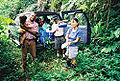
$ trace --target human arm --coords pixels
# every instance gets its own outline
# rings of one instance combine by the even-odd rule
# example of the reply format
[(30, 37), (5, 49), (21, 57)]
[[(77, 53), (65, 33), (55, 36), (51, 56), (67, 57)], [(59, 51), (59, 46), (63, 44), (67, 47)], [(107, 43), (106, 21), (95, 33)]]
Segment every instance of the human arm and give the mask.
[(28, 29), (27, 31), (33, 34), (37, 34), (37, 32), (33, 30)]
[(53, 24), (52, 27), (51, 33), (54, 34), (57, 30), (58, 32), (58, 30), (57, 26), (59, 25)]
[(24, 24), (26, 28), (33, 28), (33, 26), (28, 26), (26, 23)]
[(57, 30), (58, 32), (58, 27), (56, 30), (51, 33), (54, 34)]
[(75, 43), (79, 42), (80, 38), (76, 38), (76, 40), (69, 42), (68, 42), (70, 46), (71, 43)]
[(70, 37), (73, 39), (70, 41), (68, 41), (69, 45), (72, 43), (78, 43), (82, 36), (82, 31), (78, 29), (79, 30), (75, 32), (77, 33), (73, 33), (75, 34), (71, 36), (73, 37)]
[(65, 38), (66, 40), (66, 44), (67, 42), (69, 46), (71, 43), (75, 43), (79, 42), (80, 38), (78, 37), (79, 38), (75, 38), (77, 39), (73, 41), (69, 41), (68, 36), (69, 38), (69, 34), (67, 34)]
[(68, 36), (69, 38), (69, 34), (67, 34), (65, 38), (66, 39), (66, 43), (70, 42), (69, 41)]
[(62, 21), (58, 21), (58, 24), (65, 22), (68, 22), (68, 20), (60, 20)]
[(34, 26), (32, 29), (28, 29), (28, 31), (34, 33), (32, 34), (37, 34), (38, 32), (38, 24), (36, 22)]
[(20, 27), (22, 28), (28, 32), (35, 35), (38, 31), (38, 24), (36, 24), (34, 28), (32, 30), (27, 28), (28, 27), (22, 26)]
[(80, 38), (79, 37), (75, 39), (77, 40), (75, 40), (70, 42), (68, 38), (69, 36), (69, 34), (67, 34), (65, 38), (66, 39), (66, 43), (69, 43), (70, 46), (71, 43), (75, 43), (79, 42)]
[(65, 40), (66, 38), (66, 43), (70, 42), (69, 41), (69, 36), (71, 31), (70, 27), (66, 33)]
[(68, 20), (62, 20), (62, 22), (68, 22)]

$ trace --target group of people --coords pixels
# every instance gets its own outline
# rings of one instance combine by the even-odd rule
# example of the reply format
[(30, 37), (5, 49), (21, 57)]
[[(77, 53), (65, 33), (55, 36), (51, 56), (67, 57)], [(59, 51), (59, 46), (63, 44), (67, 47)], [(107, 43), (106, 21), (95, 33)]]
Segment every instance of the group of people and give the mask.
[[(67, 45), (68, 43), (67, 48), (65, 53), (65, 49), (62, 49), (63, 57), (63, 62), (65, 59), (66, 61), (65, 56), (67, 56), (67, 65), (63, 67), (67, 67), (65, 68), (72, 66), (72, 69), (75, 70), (75, 65), (76, 61), (75, 59), (78, 54), (78, 47), (79, 41), (82, 35), (82, 31), (81, 30), (78, 26), (79, 26), (79, 23), (77, 18), (72, 18), (71, 21), (71, 28), (69, 28), (66, 34), (66, 36), (64, 36), (64, 32), (63, 27), (58, 27), (59, 24), (63, 22), (69, 22), (66, 20), (59, 21), (59, 20), (58, 16), (54, 16), (53, 18), (54, 22), (52, 26), (52, 28), (51, 32), (54, 34), (55, 38), (55, 44), (56, 54), (57, 52), (56, 56), (59, 57), (59, 54), (61, 47), (62, 44), (67, 43)], [(18, 30), (18, 33), (22, 34), (21, 35), (20, 43), (21, 43), (22, 60), (23, 70), (26, 71), (27, 71), (26, 65), (27, 61), (26, 56), (27, 58), (27, 53), (29, 52), (32, 56), (32, 63), (33, 63), (36, 56), (36, 41), (35, 43), (36, 38), (35, 35), (38, 31), (38, 23), (35, 22), (36, 14), (34, 13), (35, 14), (31, 14), (30, 19), (27, 21), (26, 19), (28, 18), (24, 15), (23, 15), (19, 17), (20, 23), (20, 28), (22, 28)], [(71, 62), (72, 59), (72, 64)]]

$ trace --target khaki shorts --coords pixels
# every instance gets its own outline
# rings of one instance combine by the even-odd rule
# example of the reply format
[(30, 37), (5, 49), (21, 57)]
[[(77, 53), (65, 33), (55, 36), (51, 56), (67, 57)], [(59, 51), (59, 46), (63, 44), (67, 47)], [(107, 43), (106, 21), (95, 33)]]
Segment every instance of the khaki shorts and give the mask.
[(75, 58), (78, 54), (78, 47), (76, 46), (68, 46), (66, 51), (65, 55), (68, 56), (69, 59)]

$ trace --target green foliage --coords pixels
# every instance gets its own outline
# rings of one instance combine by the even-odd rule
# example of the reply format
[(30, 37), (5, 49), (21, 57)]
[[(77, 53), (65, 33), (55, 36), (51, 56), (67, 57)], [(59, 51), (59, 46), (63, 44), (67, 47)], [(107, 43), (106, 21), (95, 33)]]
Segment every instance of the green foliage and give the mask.
[[(119, 73), (118, 69), (114, 69), (119, 67), (119, 54), (115, 53), (109, 54), (111, 53), (106, 53), (108, 54), (100, 52), (100, 49), (99, 51), (96, 45), (94, 49), (92, 45), (92, 47), (91, 49), (88, 45), (87, 47), (83, 47), (82, 49), (79, 50), (83, 50), (84, 48), (84, 51), (79, 51), (79, 54), (77, 58), (78, 67), (77, 71), (83, 74), (85, 78), (89, 78), (87, 79), (92, 80), (98, 81), (105, 80), (119, 80), (120, 78), (119, 79), (119, 75), (120, 71)], [(80, 46), (82, 46), (81, 44)], [(87, 48), (88, 47), (90, 48)]]
[(1, 78), (0, 77), (1, 81), (4, 80), (18, 80), (19, 76), (19, 72), (18, 71), (19, 67), (17, 66), (19, 66), (17, 61), (14, 60), (16, 60), (14, 56), (17, 56), (15, 55), (16, 53), (17, 52), (11, 50), (16, 50), (14, 45), (11, 44), (11, 40), (8, 38), (7, 37), (7, 25), (12, 22), (14, 22), (14, 21), (7, 17), (4, 17), (0, 16), (0, 58), (1, 56), (0, 63), (0, 70), (1, 68), (0, 72)]
[(37, 2), (37, 0), (9, 0), (11, 1), (7, 0), (1, 0), (0, 3), (1, 1), (0, 8), (0, 15), (6, 16), (12, 18), (10, 19), (14, 19), (15, 18), (17, 14), (22, 13), (25, 11), (25, 10), (29, 5)]
[(13, 23), (15, 22), (11, 19), (7, 17), (4, 17), (0, 15), (0, 41), (4, 41), (7, 37), (7, 31), (8, 33), (7, 29), (8, 30), (7, 28), (8, 24), (12, 22)]

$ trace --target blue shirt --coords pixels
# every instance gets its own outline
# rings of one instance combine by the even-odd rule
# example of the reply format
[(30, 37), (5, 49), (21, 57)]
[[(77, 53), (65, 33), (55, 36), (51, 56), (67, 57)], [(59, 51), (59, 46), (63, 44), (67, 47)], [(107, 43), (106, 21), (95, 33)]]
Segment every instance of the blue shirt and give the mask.
[[(77, 38), (81, 38), (82, 36), (82, 30), (78, 27), (76, 31), (73, 32), (73, 30), (72, 32), (73, 28), (68, 29), (67, 34), (70, 36), (68, 38), (70, 42), (71, 42), (77, 39)], [(75, 43), (71, 43), (70, 46), (78, 46), (79, 42)]]

